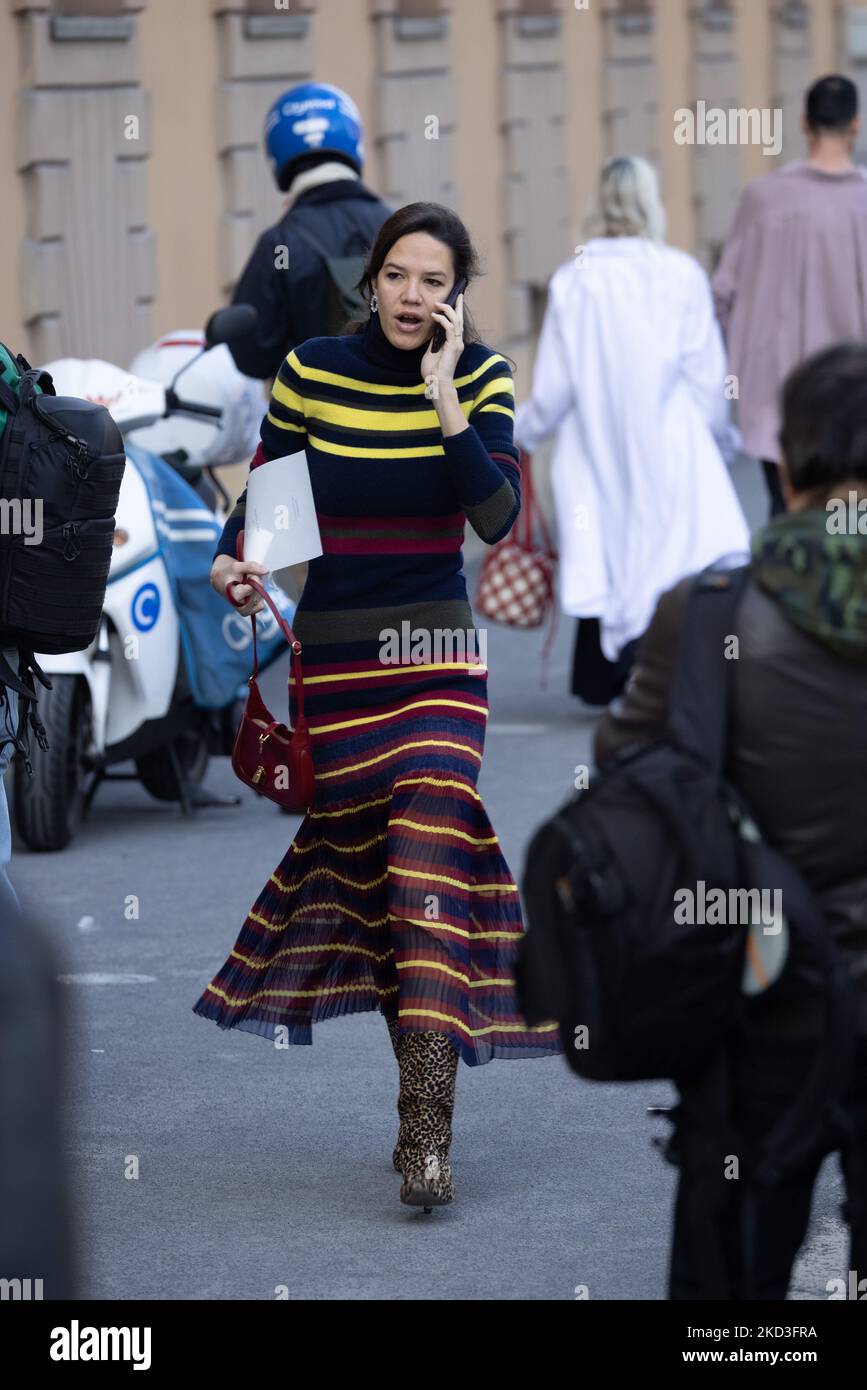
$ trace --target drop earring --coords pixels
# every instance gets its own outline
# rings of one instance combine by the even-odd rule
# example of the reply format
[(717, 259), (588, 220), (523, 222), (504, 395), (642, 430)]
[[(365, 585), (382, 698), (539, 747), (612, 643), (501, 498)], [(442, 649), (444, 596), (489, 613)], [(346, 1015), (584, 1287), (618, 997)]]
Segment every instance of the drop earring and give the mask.
[(378, 298), (376, 294), (377, 293), (373, 293), (370, 300), (370, 307), (371, 313), (376, 313), (378, 309)]

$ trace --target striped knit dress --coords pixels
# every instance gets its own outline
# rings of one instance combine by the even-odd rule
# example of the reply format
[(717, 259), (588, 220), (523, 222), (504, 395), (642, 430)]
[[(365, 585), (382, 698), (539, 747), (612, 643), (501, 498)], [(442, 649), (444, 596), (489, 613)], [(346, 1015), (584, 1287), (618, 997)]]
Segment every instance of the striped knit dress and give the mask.
[[(363, 334), (310, 340), (290, 352), (277, 376), (254, 464), (306, 448), (324, 554), (311, 561), (293, 627), (303, 647), (304, 692), (316, 774), (316, 796), (287, 852), (253, 904), (229, 958), (193, 1008), (205, 1018), (289, 1043), (310, 1044), (313, 1023), (337, 1015), (377, 1009), (404, 1029), (445, 1031), (470, 1067), (498, 1058), (532, 1058), (562, 1051), (556, 1023), (529, 1028), (517, 1009), (512, 967), (523, 926), (518, 891), (476, 787), (487, 721), (487, 671), (480, 657), (461, 563), (465, 520), (490, 544), (507, 534), (520, 507), (520, 478), (513, 438), (513, 385), (507, 361), (480, 344), (467, 345), (454, 372), (459, 399), (471, 428), (444, 438), (419, 369), (425, 349), (402, 350), (388, 343), (375, 313)], [(245, 512), (243, 496), (226, 525), (218, 552), (232, 555)], [(290, 688), (290, 720), (297, 714)]]

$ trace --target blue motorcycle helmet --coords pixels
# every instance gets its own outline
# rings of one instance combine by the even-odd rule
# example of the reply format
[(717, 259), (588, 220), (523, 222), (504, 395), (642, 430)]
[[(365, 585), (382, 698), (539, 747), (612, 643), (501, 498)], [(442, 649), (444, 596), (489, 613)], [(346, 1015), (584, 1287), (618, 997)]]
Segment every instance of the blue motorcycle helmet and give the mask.
[(314, 155), (325, 155), (343, 160), (361, 174), (364, 154), (362, 121), (357, 106), (349, 95), (337, 87), (327, 84), (308, 82), (296, 86), (283, 93), (272, 105), (267, 115), (264, 130), (265, 149), (278, 187), (285, 192), (296, 173), (295, 161)]

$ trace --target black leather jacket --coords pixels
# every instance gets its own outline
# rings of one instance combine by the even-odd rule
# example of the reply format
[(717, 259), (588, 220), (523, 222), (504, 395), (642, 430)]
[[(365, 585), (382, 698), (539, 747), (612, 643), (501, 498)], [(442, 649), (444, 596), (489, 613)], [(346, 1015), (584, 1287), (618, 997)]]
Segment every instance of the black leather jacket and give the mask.
[[(860, 997), (859, 1031), (867, 1033), (867, 662), (848, 662), (793, 625), (771, 596), (751, 582), (743, 595), (738, 614), (739, 655), (735, 671), (728, 775), (746, 799), (763, 834), (798, 868), (817, 894), (838, 946), (845, 954)], [(609, 709), (597, 729), (595, 751), (600, 766), (626, 744), (661, 738), (667, 716), (675, 652), (689, 587), (686, 580), (662, 596), (624, 695)], [(798, 1009), (769, 998), (756, 1013), (756, 1032), (770, 1036), (802, 1036), (821, 1032), (819, 1000), (812, 1009)]]

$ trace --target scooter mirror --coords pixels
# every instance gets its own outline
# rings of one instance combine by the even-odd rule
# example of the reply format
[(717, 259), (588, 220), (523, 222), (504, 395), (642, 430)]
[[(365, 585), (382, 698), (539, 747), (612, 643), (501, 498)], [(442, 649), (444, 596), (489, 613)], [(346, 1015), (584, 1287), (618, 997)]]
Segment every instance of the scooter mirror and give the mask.
[(255, 328), (258, 318), (258, 313), (254, 306), (247, 304), (238, 304), (216, 310), (211, 316), (205, 328), (205, 347), (210, 348), (223, 343), (228, 343), (247, 336)]

